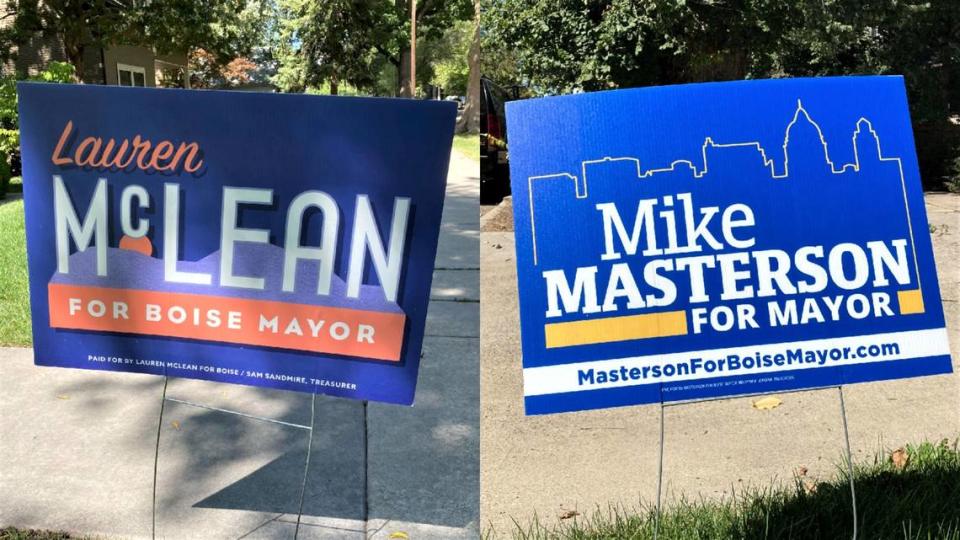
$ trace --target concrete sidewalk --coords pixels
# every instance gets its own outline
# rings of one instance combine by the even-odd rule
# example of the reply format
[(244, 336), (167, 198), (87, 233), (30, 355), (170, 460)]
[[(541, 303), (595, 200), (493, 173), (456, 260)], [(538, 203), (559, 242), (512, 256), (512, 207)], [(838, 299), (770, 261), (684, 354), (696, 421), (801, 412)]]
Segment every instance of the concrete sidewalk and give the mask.
[[(440, 243), (415, 407), (370, 404), (365, 412), (361, 403), (318, 396), (315, 404), (316, 422), (300, 538), (384, 538), (401, 531), (413, 538), (476, 538), (479, 533), (479, 304), (478, 163), (453, 151)], [(109, 538), (150, 537), (154, 449), (163, 380), (153, 376), (33, 367), (31, 349), (0, 349), (0, 527), (41, 528)], [(306, 431), (168, 401), (161, 430), (158, 488), (157, 534), (164, 538), (293, 538), (307, 443)], [(310, 424), (310, 395), (182, 379), (171, 380), (167, 396), (297, 424)]]
[[(567, 509), (586, 513), (615, 504), (633, 507), (655, 499), (660, 409), (654, 405), (544, 416), (524, 417), (514, 241), (510, 216), (495, 208), (482, 217), (481, 254), (481, 393), (482, 407), (481, 432), (481, 527), (502, 537), (514, 530), (512, 519), (528, 524), (535, 514), (547, 527), (558, 523), (558, 515)], [(762, 412), (751, 407), (754, 397), (668, 407), (665, 414), (664, 501), (676, 496), (713, 498), (740, 491), (745, 485), (766, 486), (773, 480), (791, 482), (795, 471), (804, 466), (812, 478), (833, 477), (845, 449), (837, 389), (781, 394), (782, 406)], [(844, 388), (854, 459), (864, 461), (882, 448), (896, 448), (907, 443), (960, 437), (960, 378), (956, 372), (950, 375), (853, 385)], [(960, 195), (928, 194), (926, 202), (955, 370), (960, 368)]]

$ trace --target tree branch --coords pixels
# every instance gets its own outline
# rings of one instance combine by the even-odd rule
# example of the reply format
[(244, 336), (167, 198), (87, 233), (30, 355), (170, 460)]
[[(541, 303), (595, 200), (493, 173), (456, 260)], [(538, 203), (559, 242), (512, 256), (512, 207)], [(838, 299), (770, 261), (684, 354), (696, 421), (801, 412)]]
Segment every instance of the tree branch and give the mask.
[[(422, 0), (422, 2), (418, 2), (417, 10), (416, 15), (416, 20), (419, 22), (424, 15), (430, 13), (431, 8), (435, 10), (436, 3), (429, 0)], [(410, 0), (415, 2), (418, 0)]]
[(400, 66), (400, 61), (397, 57), (386, 50), (379, 44), (374, 44), (374, 48), (376, 49), (378, 53), (382, 54), (389, 62), (395, 66)]

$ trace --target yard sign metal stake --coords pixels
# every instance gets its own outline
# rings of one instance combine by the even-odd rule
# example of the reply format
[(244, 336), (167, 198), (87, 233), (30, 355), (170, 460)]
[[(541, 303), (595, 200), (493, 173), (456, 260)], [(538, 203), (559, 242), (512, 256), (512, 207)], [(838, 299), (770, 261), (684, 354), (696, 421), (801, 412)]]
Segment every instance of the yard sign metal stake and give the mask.
[[(152, 504), (152, 538), (156, 540), (157, 490), (157, 485), (160, 439), (162, 431), (165, 403), (169, 401), (189, 406), (223, 413), (307, 431), (308, 435), (307, 449), (299, 495), (298, 510), (294, 539), (298, 538), (302, 518), (307, 480), (312, 452), (312, 445), (315, 423), (315, 415), (316, 393), (311, 394), (311, 404), (310, 425), (298, 424), (222, 408), (215, 407), (179, 399), (167, 397), (167, 390), (170, 377), (164, 375), (164, 380), (158, 424), (153, 469)], [(363, 462), (366, 470), (366, 455)], [(363, 435), (366, 439), (366, 429)], [(363, 498), (366, 499), (366, 492)]]
[(165, 374), (158, 421), (153, 470), (152, 501), (152, 539), (156, 538), (156, 505), (158, 467), (159, 447), (160, 438), (162, 427), (164, 408), (166, 401), (166, 393), (169, 379)]
[(315, 409), (316, 393), (313, 393), (311, 399), (311, 415), (309, 435), (305, 463), (299, 498), (298, 513), (294, 538), (296, 539), (298, 536), (303, 510), (303, 505), (307, 481), (307, 476), (309, 468), (312, 450), (313, 430), (315, 423)]
[(852, 462), (852, 456), (846, 411), (843, 390), (843, 386), (839, 384), (838, 389), (845, 438), (847, 463), (852, 505), (853, 525), (853, 539), (856, 540), (857, 536), (858, 524), (854, 478), (854, 470)]
[[(660, 526), (663, 473), (664, 440), (665, 432), (664, 410), (668, 406), (673, 407), (685, 405), (715, 401), (723, 401), (738, 398), (750, 398), (773, 394), (775, 393), (761, 393), (736, 396), (726, 396), (717, 398), (666, 403), (660, 402), (660, 428), (658, 462), (658, 471), (654, 529), (654, 540), (658, 539)], [(854, 472), (848, 425), (842, 385), (838, 385), (840, 406), (843, 425), (849, 485), (851, 494), (851, 505), (853, 520), (853, 540), (858, 539), (858, 522), (855, 491)], [(788, 394), (816, 390), (821, 390), (833, 387), (821, 387), (778, 392), (776, 394)]]
[(664, 426), (665, 407), (662, 400), (660, 404), (659, 441), (658, 464), (658, 470), (657, 491), (655, 513), (655, 519), (654, 540), (658, 540), (661, 512), (661, 501), (663, 470), (664, 442), (665, 431)]

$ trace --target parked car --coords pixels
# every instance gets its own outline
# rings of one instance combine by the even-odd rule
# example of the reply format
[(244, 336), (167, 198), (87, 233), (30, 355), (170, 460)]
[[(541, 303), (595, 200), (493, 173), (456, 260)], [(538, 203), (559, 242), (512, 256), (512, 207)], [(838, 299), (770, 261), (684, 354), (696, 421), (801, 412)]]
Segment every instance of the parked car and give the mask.
[(509, 92), (486, 77), (481, 77), (481, 119), (480, 126), (481, 176), (480, 196), (482, 204), (496, 204), (510, 193), (506, 122), (504, 104), (512, 97)]
[(457, 103), (458, 109), (463, 109), (465, 100), (464, 96), (451, 95), (444, 98), (442, 98), (446, 101), (454, 101)]

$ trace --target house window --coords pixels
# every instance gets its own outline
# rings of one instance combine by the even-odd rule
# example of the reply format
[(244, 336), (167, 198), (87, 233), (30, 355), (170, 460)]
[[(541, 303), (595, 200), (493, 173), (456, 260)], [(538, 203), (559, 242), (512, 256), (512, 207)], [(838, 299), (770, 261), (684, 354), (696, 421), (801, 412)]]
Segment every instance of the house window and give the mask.
[(145, 87), (145, 68), (142, 67), (117, 63), (118, 79), (118, 84), (121, 86), (130, 86)]

